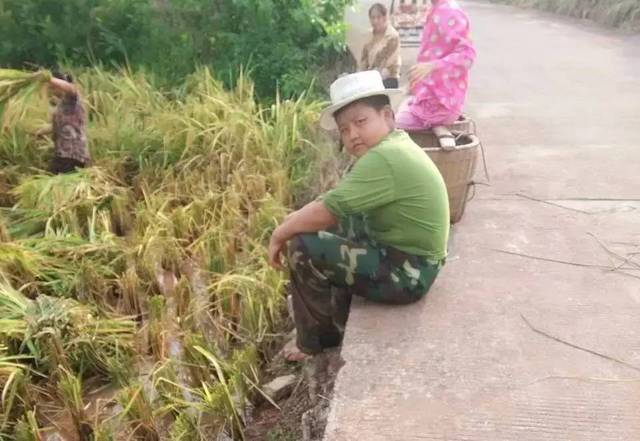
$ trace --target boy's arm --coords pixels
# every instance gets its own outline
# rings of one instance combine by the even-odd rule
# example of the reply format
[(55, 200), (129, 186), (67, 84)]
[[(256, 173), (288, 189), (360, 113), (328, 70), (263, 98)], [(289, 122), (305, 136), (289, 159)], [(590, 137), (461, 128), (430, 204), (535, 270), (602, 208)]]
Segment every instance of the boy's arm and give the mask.
[(276, 228), (272, 235), (268, 250), (269, 262), (274, 268), (282, 269), (282, 258), (281, 256), (287, 241), (297, 234), (315, 232), (327, 229), (337, 223), (337, 219), (326, 207), (322, 201), (313, 201), (302, 208), (286, 217), (283, 223)]

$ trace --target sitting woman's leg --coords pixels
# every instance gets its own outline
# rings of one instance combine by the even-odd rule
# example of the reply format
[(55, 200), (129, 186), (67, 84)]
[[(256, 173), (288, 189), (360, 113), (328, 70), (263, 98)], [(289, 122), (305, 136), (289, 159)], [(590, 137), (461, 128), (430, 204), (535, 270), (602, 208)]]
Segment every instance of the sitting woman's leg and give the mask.
[(425, 130), (430, 127), (426, 127), (424, 121), (419, 118), (411, 112), (409, 106), (409, 102), (405, 101), (400, 107), (396, 113), (395, 118), (396, 128), (409, 131)]
[(399, 82), (398, 78), (388, 78), (384, 80), (383, 81), (383, 85), (388, 89), (397, 89), (399, 86)]
[(456, 121), (460, 115), (459, 112), (453, 111), (445, 107), (434, 98), (424, 99), (418, 99), (414, 97), (410, 97), (401, 105), (396, 114), (395, 120), (397, 128), (410, 131), (413, 130), (427, 130), (440, 125), (447, 125)]

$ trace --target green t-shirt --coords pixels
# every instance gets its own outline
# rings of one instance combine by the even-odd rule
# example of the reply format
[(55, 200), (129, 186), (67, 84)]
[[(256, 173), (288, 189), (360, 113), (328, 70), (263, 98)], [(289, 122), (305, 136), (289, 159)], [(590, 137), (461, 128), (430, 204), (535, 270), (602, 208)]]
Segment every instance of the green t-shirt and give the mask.
[(381, 244), (394, 247), (409, 254), (426, 257), (431, 260), (438, 261), (446, 257), (446, 249), (449, 232), (449, 208), (447, 192), (442, 176), (430, 158), (404, 131), (396, 130), (360, 158), (350, 172), (337, 186), (322, 197), (322, 201), (330, 212), (339, 218), (357, 214), (363, 214), (371, 237)]

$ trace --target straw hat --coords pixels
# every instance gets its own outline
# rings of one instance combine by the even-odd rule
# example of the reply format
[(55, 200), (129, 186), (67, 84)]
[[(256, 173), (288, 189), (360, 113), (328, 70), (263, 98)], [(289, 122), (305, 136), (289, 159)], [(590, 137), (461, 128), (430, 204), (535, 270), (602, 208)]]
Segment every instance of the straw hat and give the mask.
[(337, 128), (333, 115), (337, 111), (355, 101), (364, 98), (379, 95), (384, 95), (389, 97), (392, 108), (395, 110), (403, 99), (403, 91), (399, 89), (385, 89), (382, 78), (378, 71), (372, 70), (354, 73), (340, 77), (331, 84), (330, 89), (331, 105), (323, 110), (320, 117), (320, 124), (323, 129), (330, 131)]

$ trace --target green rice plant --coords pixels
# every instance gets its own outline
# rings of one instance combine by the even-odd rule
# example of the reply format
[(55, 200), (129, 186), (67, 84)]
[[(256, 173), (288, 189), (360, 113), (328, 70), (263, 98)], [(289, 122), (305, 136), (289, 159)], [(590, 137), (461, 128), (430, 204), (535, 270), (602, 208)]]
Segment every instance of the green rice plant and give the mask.
[(173, 359), (167, 359), (155, 364), (149, 376), (150, 381), (154, 391), (158, 396), (159, 401), (164, 401), (171, 411), (177, 411), (178, 409), (172, 404), (172, 398), (181, 395), (181, 390), (178, 385), (180, 381), (178, 372), (179, 368), (179, 360)]
[(7, 243), (11, 238), (18, 239), (38, 235), (45, 229), (46, 223), (46, 213), (35, 210), (26, 210), (4, 207), (0, 207), (0, 216), (8, 234)]
[[(275, 224), (300, 200), (309, 197), (307, 175), (317, 169), (310, 164), (321, 154), (329, 155), (318, 142), (315, 122), (321, 105), (302, 97), (294, 101), (276, 98), (269, 107), (261, 107), (252, 96), (252, 84), (240, 75), (236, 89), (226, 90), (206, 68), (194, 73), (179, 90), (160, 90), (149, 76), (132, 72), (109, 73), (93, 68), (76, 76), (89, 113), (88, 136), (95, 166), (69, 175), (53, 176), (42, 174), (44, 144), (32, 141), (27, 132), (47, 117), (41, 101), (24, 102), (28, 111), (0, 136), (0, 165), (17, 162), (0, 177), (0, 268), (6, 282), (0, 284), (0, 343), (6, 344), (8, 356), (25, 355), (31, 359), (18, 362), (48, 375), (57, 372), (74, 373), (65, 378), (66, 407), (80, 415), (81, 398), (93, 383), (108, 380), (125, 387), (119, 401), (135, 438), (155, 439), (172, 414), (176, 420), (171, 436), (177, 439), (210, 439), (223, 430), (241, 438), (245, 400), (261, 393), (258, 388), (262, 354), (287, 319), (283, 293), (284, 276), (268, 267), (265, 248)], [(153, 390), (140, 387), (142, 366), (149, 366), (149, 347), (163, 365), (153, 373)], [(96, 439), (109, 439), (113, 434), (101, 415), (92, 423)], [(179, 282), (167, 289), (157, 274), (169, 274)], [(16, 411), (6, 419), (8, 431), (15, 426)], [(18, 387), (14, 408), (26, 399)], [(38, 385), (42, 380), (35, 375), (24, 380)], [(165, 353), (167, 338), (172, 350)]]
[(157, 360), (162, 360), (166, 358), (166, 330), (167, 326), (165, 318), (165, 298), (159, 295), (148, 298), (148, 327), (149, 341), (151, 353), (155, 356)]
[[(22, 366), (6, 366), (6, 362), (0, 361), (0, 368), (4, 372), (0, 378), (0, 384), (2, 387), (2, 413), (0, 421), (0, 433), (4, 432), (8, 427), (8, 423), (12, 417), (20, 399), (19, 395), (25, 378), (23, 373), (24, 367)], [(6, 377), (4, 375), (11, 371)]]
[(134, 384), (123, 389), (118, 396), (117, 400), (124, 407), (120, 417), (129, 422), (132, 428), (135, 439), (146, 441), (158, 441), (159, 437), (156, 418), (152, 404), (145, 392), (143, 384)]
[[(42, 215), (45, 221), (45, 231), (62, 231), (84, 237), (91, 237), (104, 231), (109, 232), (123, 231), (128, 223), (128, 209), (129, 191), (116, 178), (100, 168), (93, 167), (72, 173), (55, 175), (35, 175), (24, 180), (11, 191), (17, 201), (15, 208), (26, 210), (34, 210)], [(108, 213), (103, 222), (95, 224), (96, 213), (104, 210)]]
[[(257, 386), (259, 382), (258, 369), (258, 354), (255, 347), (250, 346), (244, 349), (234, 351), (230, 357), (226, 359), (200, 346), (192, 346), (191, 350), (200, 356), (198, 364), (209, 367), (211, 374), (206, 381), (201, 381), (199, 385), (188, 389), (190, 395), (196, 399), (188, 402), (178, 397), (174, 397), (174, 402), (180, 412), (186, 409), (197, 409), (209, 425), (229, 432), (244, 440), (243, 427), (243, 410), (246, 398), (250, 390), (255, 390), (261, 393)], [(186, 388), (163, 377), (159, 382), (166, 382), (177, 387)], [(193, 353), (190, 359), (194, 359)]]
[[(217, 296), (213, 306), (218, 312), (218, 320), (227, 322), (230, 328), (235, 329), (235, 333), (229, 337), (241, 340), (245, 343), (259, 343), (264, 342), (269, 330), (274, 329), (283, 311), (284, 305), (284, 299), (281, 294), (285, 281), (283, 275), (265, 267), (255, 269), (248, 265), (245, 271), (238, 274), (225, 274), (215, 278), (210, 288)], [(260, 290), (262, 296), (258, 299), (254, 294), (256, 289)]]
[(25, 383), (28, 379), (27, 373), (29, 369), (24, 363), (29, 362), (29, 357), (8, 355), (8, 348), (0, 344), (0, 385), (1, 397), (0, 401), (2, 410), (0, 417), (0, 433), (4, 432), (7, 428), (10, 420), (21, 400), (21, 394), (24, 390)]
[(191, 385), (195, 387), (203, 383), (210, 382), (213, 380), (212, 372), (210, 371), (209, 364), (205, 356), (195, 348), (207, 346), (207, 342), (204, 337), (200, 334), (189, 332), (184, 337), (184, 344), (185, 352), (183, 361), (189, 370), (191, 380)]
[(70, 299), (41, 296), (33, 300), (29, 299), (5, 281), (0, 283), (0, 318), (0, 338), (16, 343), (33, 357), (36, 364), (45, 372), (51, 372), (59, 365), (84, 374), (95, 374), (117, 376), (118, 371), (113, 369), (122, 369), (130, 364), (132, 353), (135, 324), (127, 318), (98, 315), (89, 307)]
[(197, 419), (185, 411), (183, 411), (178, 413), (170, 429), (169, 438), (170, 441), (196, 441), (206, 439), (199, 432), (198, 423)]
[(3, 323), (9, 322), (15, 326), (3, 326), (2, 330), (4, 338), (10, 338), (15, 335), (25, 335), (28, 325), (24, 319), (31, 304), (31, 300), (27, 298), (17, 290), (13, 288), (7, 280), (2, 280), (0, 283), (0, 316)]
[(58, 264), (53, 260), (17, 243), (11, 242), (0, 243), (0, 270), (3, 276), (18, 285), (35, 282), (38, 276), (44, 268), (55, 268)]
[[(225, 379), (225, 383), (218, 382), (206, 383), (186, 389), (193, 400), (187, 401), (177, 395), (172, 398), (172, 409), (178, 415), (185, 414), (193, 418), (192, 414), (197, 412), (198, 418), (197, 423), (200, 431), (206, 428), (206, 432), (214, 432), (210, 435), (216, 438), (218, 434), (230, 432), (237, 436), (233, 439), (243, 439), (241, 418), (236, 406), (235, 396), (231, 395), (231, 390)], [(161, 381), (177, 388), (182, 386), (164, 377)]]
[(174, 300), (176, 304), (176, 322), (180, 327), (182, 329), (189, 329), (194, 323), (191, 313), (190, 306), (192, 303), (193, 296), (191, 287), (188, 278), (183, 276), (179, 280), (174, 289)]
[(247, 379), (254, 384), (258, 381), (255, 377), (252, 382), (250, 375), (255, 373), (254, 369), (256, 362), (252, 348), (235, 353), (231, 362), (227, 362), (201, 346), (193, 348), (203, 355), (214, 369), (217, 383), (213, 384), (203, 383), (199, 391), (205, 409), (215, 414), (227, 415), (227, 429), (233, 434), (244, 440), (243, 425), (241, 412), (246, 394), (246, 383)]
[(117, 271), (124, 266), (123, 244), (110, 235), (103, 235), (91, 242), (72, 236), (49, 236), (42, 238), (29, 238), (6, 242), (0, 242), (0, 272), (16, 286), (25, 286), (24, 290), (34, 295), (40, 292), (62, 297), (73, 296), (80, 299), (98, 299), (106, 292), (117, 287)]
[(17, 421), (14, 430), (15, 430), (14, 435), (15, 441), (44, 441), (44, 438), (40, 432), (40, 428), (36, 418), (36, 410), (28, 410), (24, 416)]
[(0, 243), (3, 242), (9, 242), (11, 239), (11, 237), (7, 227), (1, 217), (0, 219)]
[(111, 426), (104, 423), (100, 423), (97, 427), (94, 434), (94, 441), (114, 441), (115, 437), (114, 436), (114, 431)]
[[(23, 177), (24, 170), (13, 162), (5, 165), (3, 160), (2, 162), (3, 167), (0, 170), (0, 207), (12, 207), (15, 203), (15, 198), (10, 194), (12, 189), (17, 185)], [(0, 137), (0, 149), (7, 140), (7, 137)], [(25, 156), (25, 152), (21, 151), (19, 156), (24, 157)], [(22, 148), (24, 144), (20, 143), (18, 147)]]
[(134, 342), (136, 326), (134, 322), (126, 317), (110, 316), (96, 317), (90, 314), (84, 315), (86, 322), (81, 319), (74, 321), (73, 332), (73, 337), (66, 345), (73, 366), (77, 367), (78, 371), (85, 375), (93, 373), (105, 376), (116, 382), (121, 384), (123, 380), (130, 376), (134, 367), (132, 363)]
[(131, 250), (136, 262), (138, 276), (143, 282), (155, 285), (154, 293), (161, 293), (160, 288), (157, 284), (157, 279), (156, 274), (159, 269), (165, 269), (174, 272), (179, 267), (180, 263), (187, 255), (180, 245), (179, 241), (167, 230), (163, 224), (163, 219), (159, 219), (155, 225), (150, 224), (145, 227), (140, 236), (136, 236), (133, 240), (137, 243)]
[(32, 95), (38, 92), (51, 78), (51, 73), (45, 70), (34, 72), (27, 72), (9, 69), (0, 69), (0, 129), (3, 129), (9, 123), (6, 113), (10, 101), (14, 101), (13, 105), (23, 103)]
[(75, 428), (81, 441), (93, 441), (94, 430), (86, 415), (84, 402), (82, 394), (83, 389), (81, 379), (72, 373), (62, 367), (59, 373), (58, 386), (58, 395), (64, 405), (69, 410)]
[(117, 305), (117, 309), (125, 314), (133, 316), (140, 316), (145, 308), (145, 304), (146, 290), (141, 279), (132, 263), (126, 263), (127, 267), (125, 271), (117, 276), (117, 284), (121, 297), (119, 305)]

